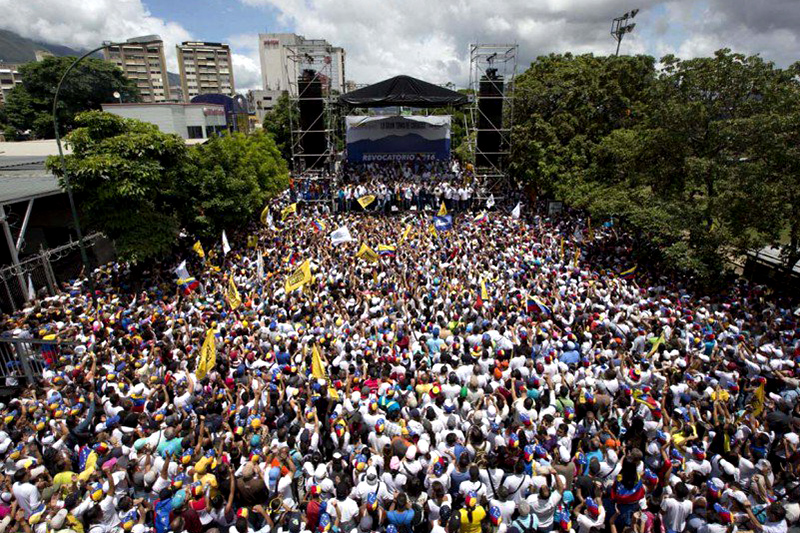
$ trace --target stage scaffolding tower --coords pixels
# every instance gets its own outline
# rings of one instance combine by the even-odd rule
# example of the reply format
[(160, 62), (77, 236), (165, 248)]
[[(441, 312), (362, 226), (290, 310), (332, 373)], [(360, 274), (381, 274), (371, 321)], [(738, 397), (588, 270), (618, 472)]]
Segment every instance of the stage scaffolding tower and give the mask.
[(503, 194), (511, 184), (507, 171), (507, 160), (510, 153), (514, 112), (514, 91), (517, 68), (518, 44), (469, 44), (471, 101), (467, 115), (469, 130), (469, 144), (476, 176), (486, 189), (486, 193)]
[(334, 72), (334, 47), (324, 40), (304, 40), (301, 44), (287, 45), (284, 57), (284, 67), (289, 85), (288, 93), (292, 106), (290, 118), (292, 169), (295, 174), (326, 176), (333, 170), (337, 153), (337, 145), (338, 131), (336, 121), (334, 101), (339, 96), (333, 89), (335, 77), (339, 74)]

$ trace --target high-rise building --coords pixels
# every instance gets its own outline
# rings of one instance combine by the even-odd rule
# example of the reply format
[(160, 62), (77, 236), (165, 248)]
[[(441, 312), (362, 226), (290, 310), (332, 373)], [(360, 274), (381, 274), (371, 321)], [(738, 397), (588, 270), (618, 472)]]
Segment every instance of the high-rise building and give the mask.
[(184, 42), (176, 47), (183, 95), (184, 101), (189, 102), (191, 98), (200, 94), (224, 94), (230, 96), (235, 95), (234, 81), (230, 48), (227, 44), (202, 42)]
[(110, 46), (104, 49), (103, 53), (106, 60), (114, 63), (121, 68), (126, 76), (137, 86), (143, 102), (164, 102), (170, 98), (170, 88), (167, 73), (163, 42), (159, 40), (145, 44), (130, 42), (120, 45)]
[(22, 83), (22, 79), (18, 69), (18, 65), (9, 63), (0, 62), (0, 105), (4, 105), (8, 95), (15, 86)]
[(263, 123), (266, 114), (274, 108), (283, 91), (273, 90), (249, 90), (247, 94), (247, 100), (250, 113), (255, 115), (259, 124)]
[(292, 56), (302, 55), (306, 47), (313, 47), (319, 50), (327, 48), (324, 63), (319, 65), (318, 71), (329, 72), (329, 88), (343, 94), (345, 81), (345, 52), (343, 48), (332, 46), (324, 40), (312, 40), (296, 34), (280, 33), (269, 34), (259, 34), (259, 51), (261, 67), (263, 89), (269, 91), (288, 91), (291, 96), (297, 96), (297, 79), (300, 61), (292, 60)]

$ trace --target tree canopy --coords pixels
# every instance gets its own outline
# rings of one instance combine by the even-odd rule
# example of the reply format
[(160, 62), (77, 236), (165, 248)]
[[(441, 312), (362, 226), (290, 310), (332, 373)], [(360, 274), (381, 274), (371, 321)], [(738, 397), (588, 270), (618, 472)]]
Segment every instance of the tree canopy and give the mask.
[[(255, 219), (267, 200), (285, 189), (288, 184), (288, 173), (271, 138), (263, 133), (248, 136), (237, 134), (212, 138), (204, 144), (190, 147), (179, 136), (163, 133), (154, 125), (98, 111), (89, 111), (76, 116), (76, 128), (65, 138), (73, 152), (66, 159), (72, 187), (79, 199), (84, 222), (89, 228), (101, 231), (114, 241), (121, 259), (137, 262), (160, 258), (176, 243), (181, 227), (207, 235), (218, 234), (224, 228), (234, 229)], [(46, 165), (63, 181), (63, 176), (58, 158), (50, 157)]]
[(800, 220), (796, 220), (797, 182), (798, 96), (797, 67), (783, 70), (757, 56), (748, 57), (722, 49), (712, 57), (683, 60), (668, 55), (657, 65), (652, 56), (612, 57), (553, 55), (538, 58), (518, 80), (514, 138), (511, 166), (517, 177), (542, 193), (562, 199), (571, 205), (587, 209), (592, 216), (620, 219), (653, 243), (667, 264), (711, 280), (735, 255), (767, 245), (782, 245), (787, 265), (800, 259)]
[[(18, 131), (31, 131), (34, 136), (41, 138), (52, 138), (54, 134), (51, 114), (56, 87), (63, 74), (76, 58), (69, 57), (48, 57), (41, 61), (24, 64), (19, 67), (22, 83), (10, 91), (5, 106), (8, 123)], [(76, 115), (83, 111), (101, 108), (101, 104), (115, 101), (113, 93), (118, 90), (125, 101), (138, 101), (139, 95), (135, 84), (125, 77), (121, 69), (109, 62), (93, 58), (85, 58), (70, 74), (62, 87), (59, 97), (58, 119), (63, 133), (73, 128)]]

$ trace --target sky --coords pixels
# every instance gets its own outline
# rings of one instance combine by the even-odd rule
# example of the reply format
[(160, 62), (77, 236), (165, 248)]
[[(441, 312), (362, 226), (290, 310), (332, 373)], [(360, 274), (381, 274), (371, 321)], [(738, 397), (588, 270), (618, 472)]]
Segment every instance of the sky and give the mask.
[(794, 0), (180, 0), (0, 0), (0, 27), (35, 40), (85, 49), (108, 40), (122, 40), (137, 35), (158, 34), (165, 40), (168, 70), (178, 72), (174, 44), (190, 39), (229, 43), (232, 47), (236, 90), (241, 92), (261, 86), (257, 33), (294, 32), (309, 38), (321, 38), (346, 49), (346, 79), (361, 83), (372, 83), (397, 74), (408, 74), (435, 83), (452, 82), (462, 88), (469, 82), (469, 43), (518, 43), (518, 71), (523, 71), (537, 56), (555, 52), (613, 54), (616, 44), (610, 35), (611, 19), (638, 7), (635, 30), (624, 37), (621, 54), (645, 53), (660, 58), (669, 53), (684, 58), (708, 55), (721, 48), (759, 55), (784, 67), (800, 59), (800, 10)]

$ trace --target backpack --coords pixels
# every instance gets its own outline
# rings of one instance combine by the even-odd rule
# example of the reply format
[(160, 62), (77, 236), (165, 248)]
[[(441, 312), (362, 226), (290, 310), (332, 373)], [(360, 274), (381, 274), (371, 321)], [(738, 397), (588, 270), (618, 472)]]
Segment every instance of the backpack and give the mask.
[(522, 524), (520, 516), (513, 523), (512, 521), (512, 526), (518, 529), (522, 533), (535, 533), (538, 528), (533, 527), (534, 521), (533, 515), (529, 513), (528, 517), (528, 522), (527, 526)]
[(426, 516), (423, 508), (416, 502), (412, 504), (412, 508), (414, 512), (414, 516), (412, 520), (411, 528), (413, 531), (417, 531), (417, 528), (422, 525), (425, 521)]

